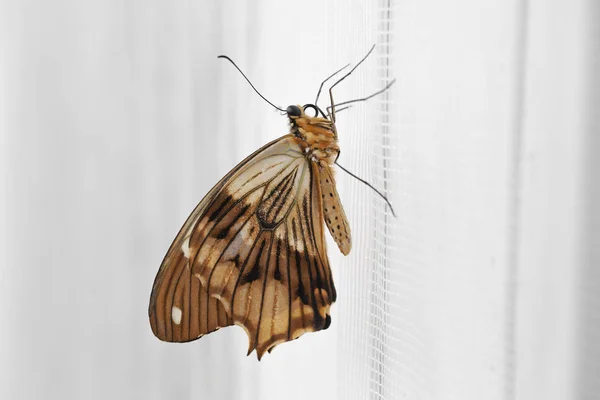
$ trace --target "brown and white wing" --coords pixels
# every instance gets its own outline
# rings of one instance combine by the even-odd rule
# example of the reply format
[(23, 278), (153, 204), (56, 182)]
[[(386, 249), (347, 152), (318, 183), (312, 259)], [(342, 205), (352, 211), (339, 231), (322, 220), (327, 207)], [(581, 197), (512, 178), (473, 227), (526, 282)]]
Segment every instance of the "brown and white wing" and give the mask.
[(162, 340), (179, 342), (193, 340), (220, 327), (236, 324), (242, 326), (249, 336), (249, 353), (255, 348), (259, 358), (277, 344), (297, 338), (303, 333), (327, 328), (330, 322), (329, 308), (335, 299), (335, 291), (325, 248), (319, 179), (316, 165), (306, 159), (292, 136), (287, 135), (263, 148), (242, 162), (221, 181), (196, 208), (178, 235), (161, 266), (152, 291), (149, 312), (153, 333)]

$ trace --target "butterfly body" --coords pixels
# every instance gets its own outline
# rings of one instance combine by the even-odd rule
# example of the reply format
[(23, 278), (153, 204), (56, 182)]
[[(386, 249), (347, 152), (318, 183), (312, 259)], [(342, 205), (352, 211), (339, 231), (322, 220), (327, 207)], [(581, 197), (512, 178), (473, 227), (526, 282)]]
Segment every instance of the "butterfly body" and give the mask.
[[(336, 128), (332, 121), (325, 118), (315, 117), (308, 117), (303, 110), (298, 117), (290, 115), (291, 133), (297, 140), (298, 145), (304, 150), (312, 161), (332, 166), (340, 150), (338, 145)], [(287, 109), (294, 107), (300, 110), (300, 106), (291, 106)]]
[[(336, 128), (333, 122), (325, 118), (305, 116), (303, 109), (301, 114), (298, 118), (291, 117), (291, 133), (298, 138), (298, 145), (303, 149), (309, 159), (317, 164), (315, 167), (319, 168), (320, 185), (324, 218), (330, 232), (341, 252), (345, 255), (349, 254), (351, 247), (350, 229), (336, 190), (334, 175), (332, 167), (340, 151), (338, 144)], [(294, 106), (299, 109), (299, 106)]]
[(325, 222), (343, 254), (348, 254), (351, 246), (350, 230), (336, 190), (332, 167), (339, 153), (335, 124), (327, 118), (307, 116), (301, 106), (289, 106), (287, 112), (291, 127), (290, 133), (266, 145), (240, 163), (210, 191), (191, 214), (172, 244), (157, 274), (150, 299), (149, 313), (152, 330), (159, 339), (171, 342), (188, 342), (223, 327), (236, 324), (243, 327), (249, 336), (249, 353), (256, 348), (259, 359), (278, 344), (298, 338), (304, 333), (328, 328), (331, 321), (329, 310), (336, 297), (323, 231)]

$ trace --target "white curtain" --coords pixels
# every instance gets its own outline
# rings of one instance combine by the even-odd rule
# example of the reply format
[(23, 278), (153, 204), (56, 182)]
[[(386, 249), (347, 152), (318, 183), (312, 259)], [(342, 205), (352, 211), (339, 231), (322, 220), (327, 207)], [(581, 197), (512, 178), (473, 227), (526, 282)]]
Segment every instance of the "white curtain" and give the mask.
[[(1, 4), (0, 188), (0, 398), (5, 399), (279, 399), (335, 398), (345, 399), (596, 399), (600, 390), (600, 240), (599, 127), (600, 7), (592, 0), (558, 1), (379, 1), (215, 2), (23, 0)], [(287, 120), (258, 97), (231, 65), (215, 57), (221, 53), (232, 57), (268, 99), (279, 105), (312, 103), (320, 81), (340, 67), (358, 61), (374, 43), (378, 45), (371, 58), (336, 89), (338, 102), (372, 93), (396, 77), (391, 91), (341, 113), (338, 120), (343, 165), (387, 194), (397, 215), (395, 219), (383, 201), (363, 184), (338, 171), (339, 190), (353, 231), (353, 251), (343, 258), (332, 241), (328, 246), (338, 293), (330, 329), (280, 346), (259, 363), (254, 356), (246, 357), (247, 339), (242, 329), (233, 326), (184, 345), (162, 343), (151, 334), (147, 314), (150, 289), (162, 257), (187, 215), (215, 182), (240, 160), (263, 144), (287, 132)]]

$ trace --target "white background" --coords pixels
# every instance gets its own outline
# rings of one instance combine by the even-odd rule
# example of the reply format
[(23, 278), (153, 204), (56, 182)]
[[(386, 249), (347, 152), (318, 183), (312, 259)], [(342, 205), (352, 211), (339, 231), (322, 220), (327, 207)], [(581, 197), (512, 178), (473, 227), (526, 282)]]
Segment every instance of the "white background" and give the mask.
[[(394, 1), (214, 2), (22, 0), (1, 4), (0, 179), (0, 398), (5, 399), (278, 399), (336, 398), (343, 399), (596, 399), (600, 390), (600, 233), (599, 134), (600, 6), (592, 0), (558, 1)], [(338, 292), (330, 329), (281, 346), (258, 363), (254, 355), (246, 358), (247, 338), (240, 328), (229, 328), (184, 346), (162, 343), (151, 334), (146, 310), (152, 283), (166, 249), (191, 210), (214, 183), (248, 153), (286, 132), (287, 120), (256, 96), (233, 68), (215, 56), (225, 53), (235, 60), (267, 98), (279, 105), (312, 103), (320, 80), (344, 64), (360, 59), (374, 42), (378, 45), (371, 59), (336, 91), (337, 101), (372, 93), (393, 76), (398, 81), (389, 93), (341, 113), (338, 122), (342, 151), (340, 163), (384, 190), (394, 205), (398, 219), (365, 186), (338, 172), (339, 190), (353, 230), (353, 252), (347, 257), (340, 256), (332, 241), (329, 246)]]

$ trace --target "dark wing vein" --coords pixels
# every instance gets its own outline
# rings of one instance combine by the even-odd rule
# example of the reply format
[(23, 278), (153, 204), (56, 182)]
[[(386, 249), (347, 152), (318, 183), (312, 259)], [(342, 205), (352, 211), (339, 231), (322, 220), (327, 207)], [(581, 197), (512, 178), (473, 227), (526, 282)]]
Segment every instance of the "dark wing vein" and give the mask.
[[(270, 261), (270, 257), (272, 257), (271, 251), (274, 241), (272, 236), (271, 240), (269, 245), (268, 256), (269, 257), (266, 264), (266, 270), (263, 276), (263, 285), (261, 298), (259, 310), (259, 314), (256, 332), (254, 343), (257, 344), (259, 340), (259, 335), (261, 327), (263, 308), (265, 296), (267, 281), (269, 274)], [(270, 235), (273, 236), (273, 232), (270, 232)]]

